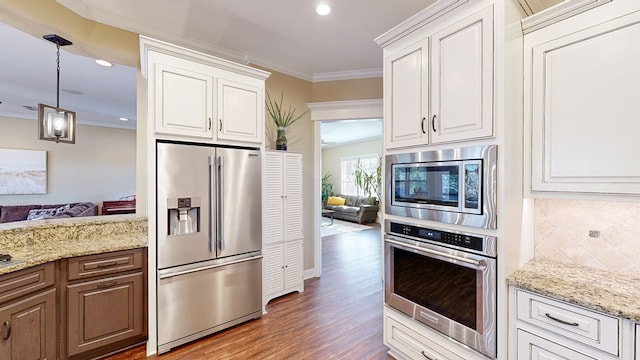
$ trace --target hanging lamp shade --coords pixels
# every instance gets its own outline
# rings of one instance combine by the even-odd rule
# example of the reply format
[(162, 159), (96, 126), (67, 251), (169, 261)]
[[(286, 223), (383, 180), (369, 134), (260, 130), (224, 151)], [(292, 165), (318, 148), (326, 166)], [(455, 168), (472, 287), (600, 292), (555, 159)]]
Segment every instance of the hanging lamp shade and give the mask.
[(73, 44), (71, 42), (55, 34), (51, 34), (43, 36), (44, 39), (56, 44), (57, 50), (57, 61), (56, 106), (52, 106), (44, 104), (38, 104), (38, 129), (39, 139), (73, 144), (75, 143), (75, 136), (76, 116), (75, 112), (60, 108), (59, 104), (60, 86), (60, 47)]

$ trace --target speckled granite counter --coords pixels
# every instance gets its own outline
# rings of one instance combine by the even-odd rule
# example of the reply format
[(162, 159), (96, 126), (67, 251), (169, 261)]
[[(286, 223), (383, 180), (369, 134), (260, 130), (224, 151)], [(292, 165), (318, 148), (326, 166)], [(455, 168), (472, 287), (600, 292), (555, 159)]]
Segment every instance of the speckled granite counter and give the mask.
[(617, 317), (630, 319), (636, 322), (640, 322), (640, 279), (591, 268), (585, 267), (568, 265), (544, 259), (534, 259), (516, 271), (507, 278), (507, 283), (529, 291), (581, 306)]
[(7, 266), (0, 266), (0, 275), (64, 258), (145, 247), (147, 246), (147, 219), (130, 215), (112, 215), (106, 216), (66, 219), (42, 220), (34, 221), (31, 225), (24, 222), (0, 224), (0, 254), (9, 253), (16, 262)]

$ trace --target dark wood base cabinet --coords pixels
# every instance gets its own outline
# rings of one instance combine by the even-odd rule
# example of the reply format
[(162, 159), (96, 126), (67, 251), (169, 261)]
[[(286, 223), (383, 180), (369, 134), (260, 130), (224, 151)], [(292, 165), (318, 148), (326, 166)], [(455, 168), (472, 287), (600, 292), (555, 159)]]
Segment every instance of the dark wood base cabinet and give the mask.
[(8, 304), (0, 308), (0, 359), (43, 359), (56, 359), (56, 288), (48, 290)]
[(147, 336), (146, 321), (146, 279), (145, 275), (146, 259), (141, 250), (130, 250), (72, 258), (63, 261), (61, 269), (65, 276), (63, 296), (66, 301), (66, 306), (63, 312), (62, 323), (64, 338), (61, 351), (65, 359), (90, 359), (116, 351), (145, 341)]
[(56, 346), (57, 332), (57, 290), (55, 286), (55, 268), (53, 262), (18, 271), (0, 276), (0, 359), (52, 360), (57, 358)]
[(146, 249), (134, 249), (65, 259), (0, 276), (0, 360), (22, 360), (91, 359), (100, 357), (145, 342), (147, 337)]

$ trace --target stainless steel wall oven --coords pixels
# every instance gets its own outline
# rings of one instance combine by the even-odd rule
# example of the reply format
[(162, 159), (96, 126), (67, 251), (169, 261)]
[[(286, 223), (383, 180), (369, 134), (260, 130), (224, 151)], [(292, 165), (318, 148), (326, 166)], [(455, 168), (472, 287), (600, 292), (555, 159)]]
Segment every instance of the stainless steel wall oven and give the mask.
[(496, 239), (492, 236), (479, 235), (426, 228), (394, 221), (385, 220), (384, 256), (385, 265), (384, 280), (384, 298), (387, 305), (471, 348), (492, 358), (496, 356)]
[(389, 155), (385, 157), (386, 190), (385, 212), (389, 214), (490, 229), (496, 229), (496, 145), (481, 146)]

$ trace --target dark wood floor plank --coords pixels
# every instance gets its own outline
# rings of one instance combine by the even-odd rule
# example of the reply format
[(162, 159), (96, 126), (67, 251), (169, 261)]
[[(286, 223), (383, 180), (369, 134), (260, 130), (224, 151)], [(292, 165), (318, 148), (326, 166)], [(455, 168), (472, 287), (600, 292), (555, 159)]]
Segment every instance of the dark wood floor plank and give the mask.
[[(382, 279), (381, 242), (379, 226), (368, 230), (335, 235), (323, 238), (323, 277), (305, 280), (305, 292), (289, 294), (273, 300), (266, 306), (267, 313), (262, 318), (242, 324), (174, 349), (168, 353), (158, 356), (153, 356), (148, 359), (175, 360), (220, 360), (257, 359), (264, 360), (301, 359), (376, 359), (385, 360), (393, 358), (387, 354), (388, 349), (383, 345), (382, 330)], [(110, 356), (108, 360), (140, 360), (146, 358), (144, 345)]]

